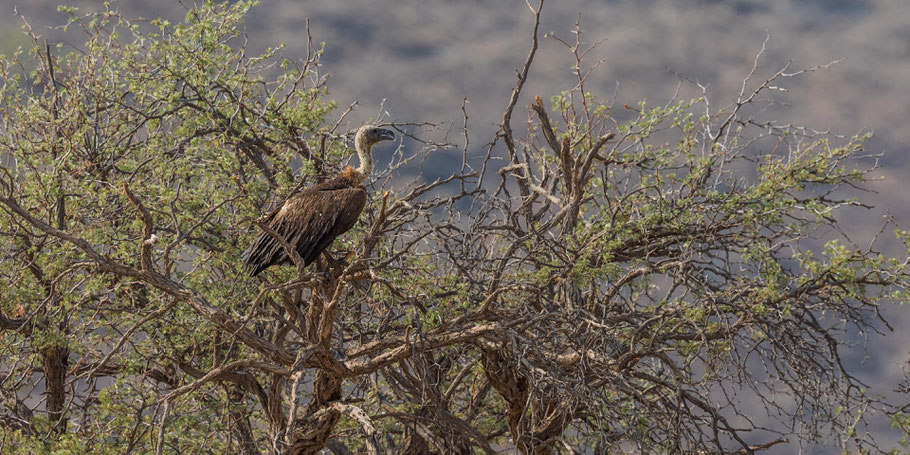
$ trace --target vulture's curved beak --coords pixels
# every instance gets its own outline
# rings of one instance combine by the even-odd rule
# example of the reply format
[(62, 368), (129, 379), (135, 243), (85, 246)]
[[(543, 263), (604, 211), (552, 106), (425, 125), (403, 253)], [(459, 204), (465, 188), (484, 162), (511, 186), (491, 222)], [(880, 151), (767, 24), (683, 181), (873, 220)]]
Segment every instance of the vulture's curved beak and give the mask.
[(380, 129), (379, 132), (379, 139), (382, 140), (393, 140), (395, 139), (395, 135), (393, 131), (388, 129)]

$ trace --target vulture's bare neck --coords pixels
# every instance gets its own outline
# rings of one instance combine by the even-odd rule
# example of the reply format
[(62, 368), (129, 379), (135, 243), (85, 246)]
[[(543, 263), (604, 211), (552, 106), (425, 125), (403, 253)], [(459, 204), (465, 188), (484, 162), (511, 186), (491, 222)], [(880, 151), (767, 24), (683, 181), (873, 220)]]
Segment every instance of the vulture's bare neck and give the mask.
[(355, 140), (355, 147), (360, 161), (360, 165), (356, 170), (364, 179), (368, 178), (373, 168), (373, 161), (371, 151), (373, 144), (362, 134), (358, 134)]

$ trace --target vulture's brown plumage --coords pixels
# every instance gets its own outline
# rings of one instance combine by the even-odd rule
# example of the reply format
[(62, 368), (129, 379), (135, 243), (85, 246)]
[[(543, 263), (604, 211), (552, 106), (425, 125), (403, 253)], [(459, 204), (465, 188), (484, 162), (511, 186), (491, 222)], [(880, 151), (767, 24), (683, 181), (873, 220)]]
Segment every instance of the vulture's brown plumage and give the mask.
[[(292, 195), (279, 207), (270, 213), (265, 220), (266, 225), (293, 247), (307, 266), (315, 261), (323, 250), (330, 246), (335, 238), (353, 227), (364, 207), (367, 199), (367, 192), (362, 184), (372, 169), (371, 147), (379, 141), (394, 139), (394, 132), (367, 124), (359, 129), (355, 138), (355, 146), (360, 159), (359, 169), (347, 167), (336, 177)], [(251, 276), (255, 276), (272, 265), (292, 263), (283, 246), (267, 232), (263, 232), (243, 254), (243, 261)]]

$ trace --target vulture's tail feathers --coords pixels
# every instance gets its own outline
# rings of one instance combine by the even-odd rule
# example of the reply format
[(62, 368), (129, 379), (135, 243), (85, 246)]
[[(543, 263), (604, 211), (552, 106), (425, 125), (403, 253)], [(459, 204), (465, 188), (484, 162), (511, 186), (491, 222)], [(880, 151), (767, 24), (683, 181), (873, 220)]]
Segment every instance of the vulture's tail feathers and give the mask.
[(254, 277), (270, 266), (280, 262), (284, 254), (282, 246), (269, 235), (264, 232), (258, 239), (245, 250), (242, 256), (244, 267), (248, 270), (249, 276)]

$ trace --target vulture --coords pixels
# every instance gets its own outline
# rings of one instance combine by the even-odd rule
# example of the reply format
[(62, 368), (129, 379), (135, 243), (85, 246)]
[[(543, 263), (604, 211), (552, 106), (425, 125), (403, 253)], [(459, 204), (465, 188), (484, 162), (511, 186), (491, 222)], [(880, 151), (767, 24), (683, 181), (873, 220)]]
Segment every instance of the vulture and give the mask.
[[(371, 151), (374, 144), (384, 140), (391, 140), (396, 137), (392, 131), (371, 125), (365, 125), (358, 130), (355, 137), (355, 146), (360, 162), (358, 169), (348, 166), (332, 179), (293, 194), (280, 206), (266, 216), (264, 223), (294, 248), (307, 266), (315, 261), (323, 251), (331, 245), (336, 237), (351, 229), (356, 222), (366, 203), (367, 193), (362, 183), (369, 175), (373, 166)], [(243, 263), (252, 278), (272, 265), (293, 264), (282, 244), (267, 232), (263, 232), (243, 254)]]

